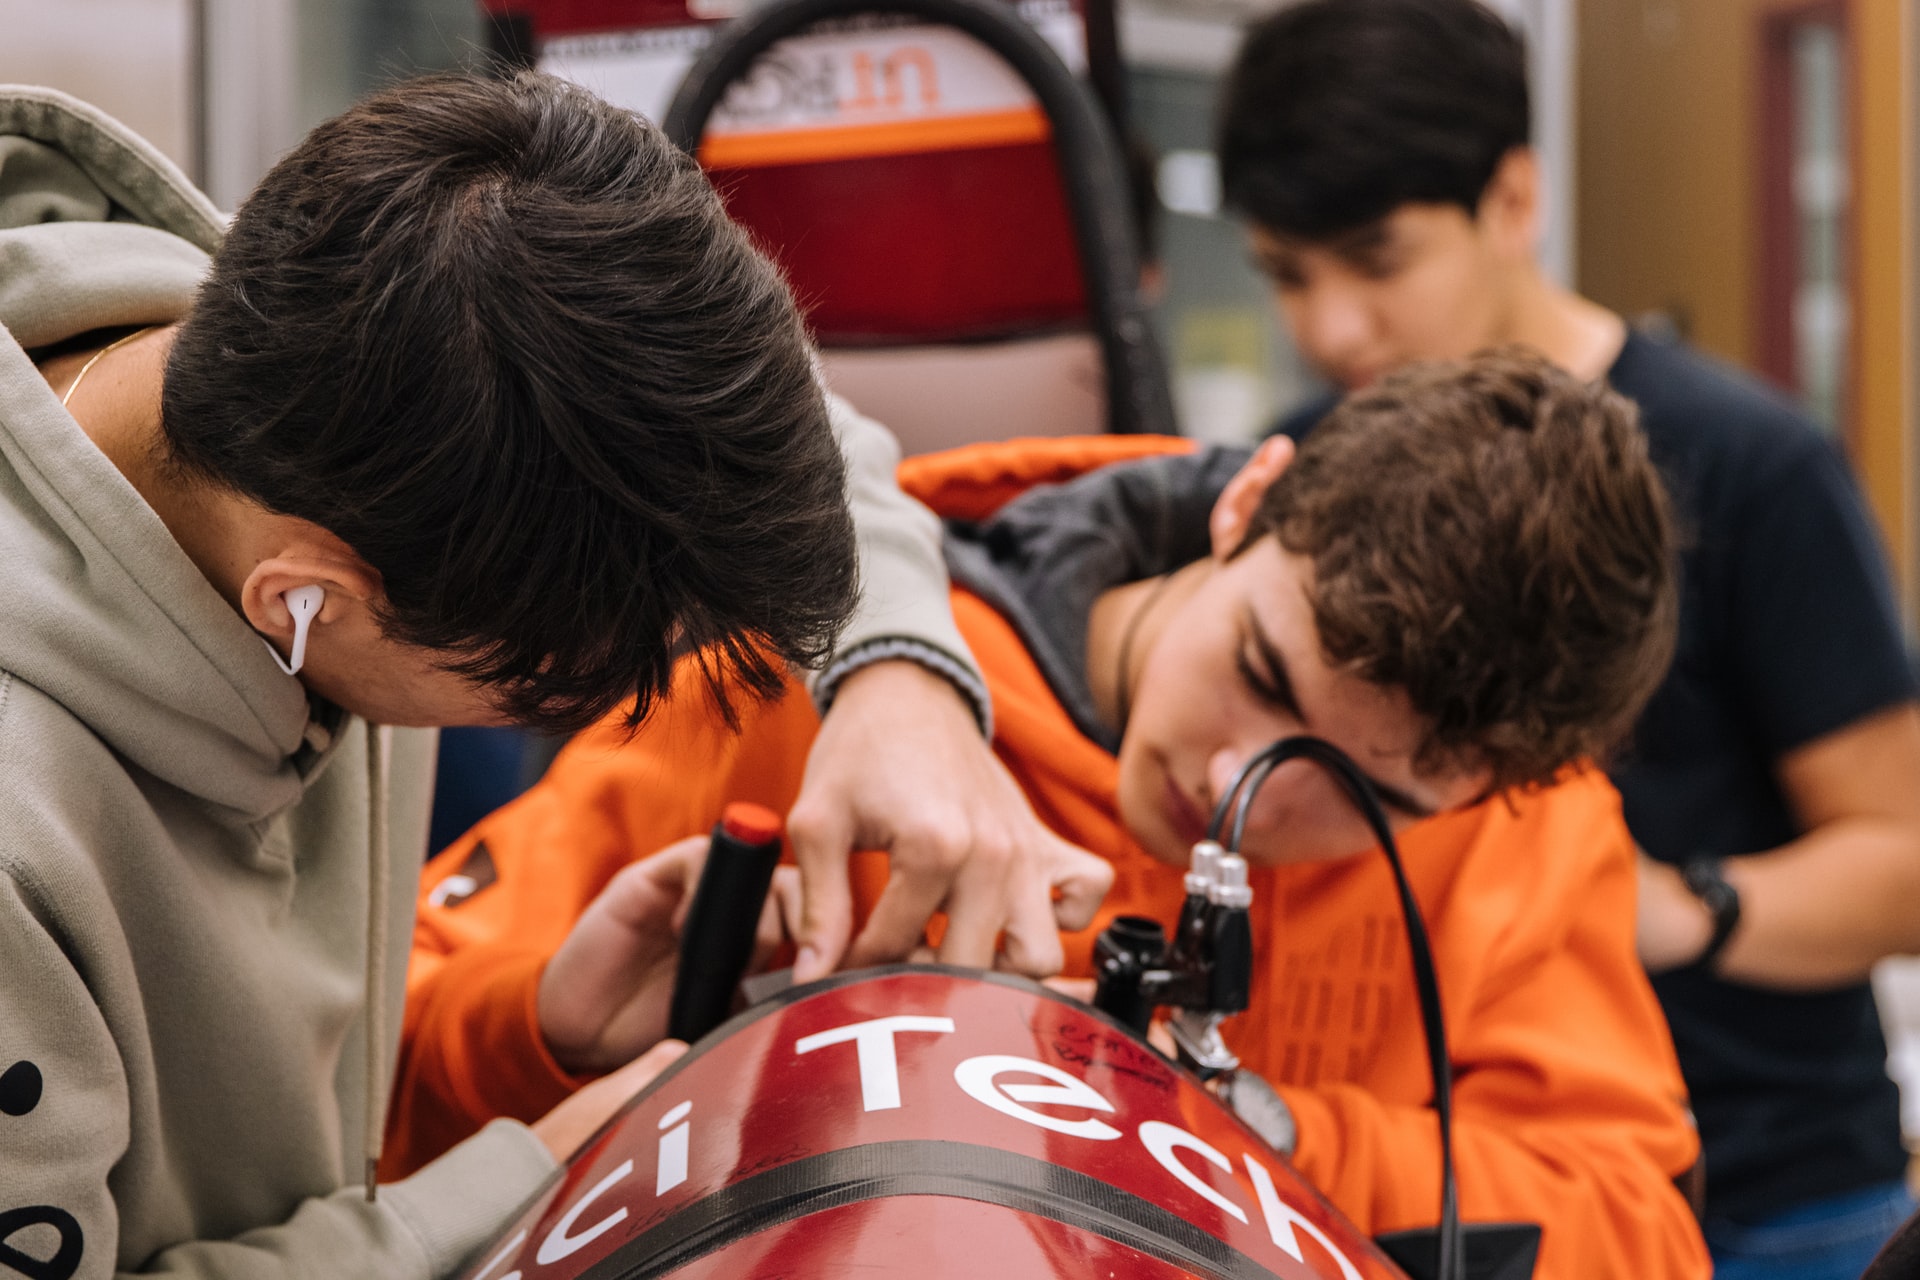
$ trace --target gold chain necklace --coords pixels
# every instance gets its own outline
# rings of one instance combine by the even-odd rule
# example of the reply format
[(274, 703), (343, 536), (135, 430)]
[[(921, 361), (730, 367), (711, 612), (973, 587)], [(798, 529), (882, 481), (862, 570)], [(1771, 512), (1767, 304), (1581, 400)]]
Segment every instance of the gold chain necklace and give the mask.
[(119, 347), (159, 327), (155, 325), (149, 325), (128, 334), (102, 348), (86, 361), (62, 397), (61, 401), (63, 408), (68, 405), (84, 379), (94, 366), (104, 357)]

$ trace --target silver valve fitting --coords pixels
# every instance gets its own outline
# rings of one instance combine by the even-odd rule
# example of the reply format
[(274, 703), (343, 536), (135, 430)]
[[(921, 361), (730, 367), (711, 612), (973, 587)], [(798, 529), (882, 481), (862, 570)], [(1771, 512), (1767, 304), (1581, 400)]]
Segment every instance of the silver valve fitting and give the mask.
[(1219, 860), (1226, 855), (1224, 849), (1217, 841), (1203, 840), (1193, 846), (1190, 858), (1190, 866), (1184, 881), (1185, 893), (1208, 898), (1216, 880)]
[(1220, 907), (1243, 909), (1250, 907), (1253, 896), (1248, 877), (1248, 863), (1237, 854), (1222, 854), (1216, 859), (1213, 881), (1208, 891), (1209, 902)]
[(1219, 1028), (1229, 1014), (1184, 1008), (1176, 1011), (1169, 1021), (1168, 1027), (1182, 1062), (1205, 1080), (1236, 1070), (1241, 1062), (1225, 1042)]

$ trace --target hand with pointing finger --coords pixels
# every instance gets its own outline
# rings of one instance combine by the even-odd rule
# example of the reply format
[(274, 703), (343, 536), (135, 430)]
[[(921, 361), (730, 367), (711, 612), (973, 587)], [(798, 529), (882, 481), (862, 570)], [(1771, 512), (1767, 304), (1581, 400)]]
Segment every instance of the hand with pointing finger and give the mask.
[[(907, 958), (920, 945), (925, 924), (943, 910), (948, 922), (936, 958), (955, 965), (1004, 968), (1038, 977), (1057, 971), (1064, 961), (1058, 931), (1086, 927), (1113, 880), (1109, 863), (1053, 835), (1036, 817), (1022, 792), (982, 738), (970, 708), (945, 679), (908, 661), (886, 661), (861, 669), (842, 682), (810, 755), (802, 790), (787, 822), (804, 886), (795, 981), (811, 981), (841, 967), (858, 967)], [(853, 938), (848, 859), (853, 850), (888, 851), (891, 879), (860, 935)]]

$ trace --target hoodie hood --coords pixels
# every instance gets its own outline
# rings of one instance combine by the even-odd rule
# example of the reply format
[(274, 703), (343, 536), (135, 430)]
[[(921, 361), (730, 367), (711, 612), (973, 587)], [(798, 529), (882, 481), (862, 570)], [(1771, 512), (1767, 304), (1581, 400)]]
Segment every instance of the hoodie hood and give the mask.
[(201, 574), (140, 495), (80, 429), (35, 367), (29, 352), (101, 328), (172, 323), (185, 315), (221, 235), (222, 218), (166, 158), (103, 113), (54, 91), (0, 86), (0, 357), (0, 668), (47, 694), (135, 766), (239, 822), (259, 822), (301, 798), (304, 772), (296, 763), (310, 715), (304, 687), (279, 670), (265, 644)]

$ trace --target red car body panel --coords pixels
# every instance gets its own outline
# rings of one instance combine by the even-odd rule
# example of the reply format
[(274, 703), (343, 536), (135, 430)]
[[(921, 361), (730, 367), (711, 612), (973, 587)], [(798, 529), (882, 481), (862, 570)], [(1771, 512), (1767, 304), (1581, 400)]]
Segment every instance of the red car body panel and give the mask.
[(793, 991), (741, 1014), (706, 1038), (583, 1149), (560, 1178), (468, 1275), (468, 1280), (675, 1277), (843, 1276), (863, 1270), (924, 1280), (966, 1276), (1282, 1277), (1286, 1280), (1369, 1280), (1401, 1276), (1389, 1261), (1190, 1075), (1095, 1010), (1022, 980), (941, 968), (900, 968), (847, 976)]

